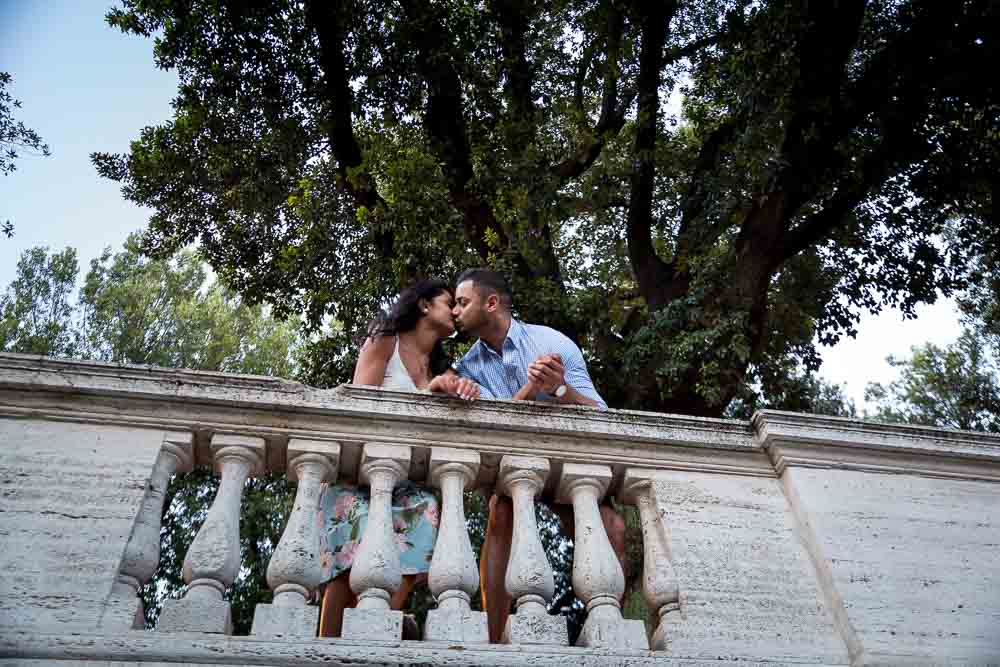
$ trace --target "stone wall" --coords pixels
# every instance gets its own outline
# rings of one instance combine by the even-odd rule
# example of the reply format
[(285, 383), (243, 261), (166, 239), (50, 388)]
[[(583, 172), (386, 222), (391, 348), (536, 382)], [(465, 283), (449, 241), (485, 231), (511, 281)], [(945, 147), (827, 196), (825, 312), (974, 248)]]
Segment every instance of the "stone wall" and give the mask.
[[(0, 664), (273, 664), (718, 665), (1000, 665), (1000, 451), (1000, 437), (773, 412), (759, 413), (752, 423), (485, 400), (471, 407), (462, 401), (354, 387), (322, 391), (274, 379), (119, 366), (0, 354)], [(625, 478), (637, 470), (648, 476), (681, 594), (680, 611), (667, 614), (668, 651), (660, 651), (395, 643), (235, 638), (100, 628), (130, 536), (140, 531), (139, 513), (158, 454), (167, 438), (194, 440), (196, 459), (208, 464), (213, 433), (257, 438), (265, 444), (266, 468), (283, 471), (290, 437), (339, 444), (341, 478), (356, 477), (361, 448), (369, 441), (411, 446), (410, 478), (425, 479), (431, 446), (475, 450), (482, 458), (477, 485), (493, 488), (501, 454), (546, 456), (553, 466), (546, 492), (554, 493), (564, 463), (600, 463), (613, 469), (612, 493), (622, 493)]]
[(0, 628), (30, 631), (58, 628), (66, 632), (93, 631), (115, 579), (123, 551), (134, 524), (162, 439), (160, 430), (23, 418), (0, 420), (0, 580)]

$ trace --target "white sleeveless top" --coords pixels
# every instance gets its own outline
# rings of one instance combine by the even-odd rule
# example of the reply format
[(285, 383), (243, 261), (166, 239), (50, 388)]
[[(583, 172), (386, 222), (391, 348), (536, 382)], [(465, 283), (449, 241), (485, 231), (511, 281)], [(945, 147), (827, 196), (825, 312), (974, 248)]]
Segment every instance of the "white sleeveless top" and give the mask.
[(382, 388), (400, 391), (409, 391), (414, 392), (419, 391), (402, 362), (399, 352), (399, 340), (397, 336), (395, 346), (393, 353), (388, 362), (386, 367), (383, 381), (381, 385)]

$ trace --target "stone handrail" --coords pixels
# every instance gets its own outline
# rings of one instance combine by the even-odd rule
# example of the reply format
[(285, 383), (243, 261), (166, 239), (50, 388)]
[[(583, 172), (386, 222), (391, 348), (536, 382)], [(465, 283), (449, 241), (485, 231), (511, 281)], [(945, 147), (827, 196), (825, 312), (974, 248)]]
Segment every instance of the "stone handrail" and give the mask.
[[(479, 577), (464, 525), (461, 498), (465, 488), (497, 490), (515, 501), (514, 536), (506, 586), (518, 604), (504, 634), (509, 649), (542, 662), (578, 650), (583, 664), (643, 663), (647, 660), (758, 660), (770, 663), (858, 664), (894, 660), (899, 652), (928, 658), (997, 656), (978, 624), (1000, 616), (972, 583), (957, 586), (979, 609), (955, 608), (970, 630), (944, 653), (935, 653), (924, 643), (883, 642), (878, 625), (850, 602), (867, 594), (837, 556), (859, 518), (843, 524), (835, 504), (877, 506), (879, 486), (927, 505), (946, 493), (958, 494), (986, 545), (998, 532), (991, 506), (1000, 478), (1000, 437), (979, 434), (774, 411), (758, 412), (750, 422), (505, 401), (464, 402), (444, 397), (351, 386), (322, 391), (285, 380), (0, 354), (0, 442), (14, 446), (15, 461), (91, 455), (121, 470), (121, 539), (108, 521), (109, 541), (122, 540), (106, 583), (95, 574), (92, 597), (66, 602), (77, 614), (90, 604), (95, 622), (73, 621), (97, 638), (136, 626), (135, 590), (152, 575), (165, 479), (195, 463), (214, 465), (223, 482), (185, 561), (186, 595), (165, 606), (154, 637), (142, 641), (173, 645), (183, 637), (230, 632), (229, 607), (223, 596), (238, 570), (240, 493), (246, 478), (266, 470), (284, 470), (299, 484), (294, 509), (267, 572), (275, 601), (256, 610), (252, 636), (263, 642), (322, 642), (326, 650), (353, 662), (364, 642), (391, 642), (424, 661), (431, 651), (458, 651), (441, 660), (457, 664), (515, 664), (518, 660), (487, 644), (485, 618), (469, 608)], [(337, 479), (372, 484), (370, 520), (350, 580), (362, 602), (345, 614), (343, 640), (314, 640), (317, 608), (306, 604), (319, 582), (314, 516), (321, 483)], [(423, 642), (401, 642), (401, 616), (388, 610), (388, 598), (399, 584), (399, 567), (388, 507), (393, 485), (406, 478), (440, 487), (443, 501), (440, 531), (428, 582), (439, 606), (429, 614)], [(572, 583), (588, 614), (575, 649), (568, 648), (565, 622), (544, 612), (552, 593), (551, 570), (539, 543), (532, 506), (537, 495), (574, 506), (576, 542)], [(644, 550), (643, 593), (654, 614), (655, 631), (648, 637), (641, 622), (624, 620), (618, 603), (625, 582), (601, 522), (598, 504), (606, 494), (639, 508)], [(40, 604), (15, 614), (10, 599), (31, 599), (31, 590), (11, 589), (0, 603), (0, 639), (41, 656), (36, 635), (57, 631), (59, 611)], [(869, 560), (913, 578), (881, 550)], [(996, 571), (978, 566), (966, 576), (990, 579)], [(853, 498), (831, 500), (844, 485), (853, 485)], [(891, 531), (903, 523), (867, 513)], [(81, 439), (97, 443), (89, 454), (75, 444)]]

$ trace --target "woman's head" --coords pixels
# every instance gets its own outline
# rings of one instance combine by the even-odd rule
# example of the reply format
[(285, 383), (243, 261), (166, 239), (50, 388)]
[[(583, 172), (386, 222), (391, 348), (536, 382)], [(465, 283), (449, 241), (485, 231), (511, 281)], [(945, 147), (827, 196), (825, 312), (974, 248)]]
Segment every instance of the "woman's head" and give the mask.
[(422, 320), (443, 338), (451, 335), (454, 331), (454, 322), (451, 313), (454, 299), (452, 289), (447, 282), (435, 278), (429, 278), (417, 282), (401, 291), (388, 314), (380, 317), (369, 330), (369, 336), (394, 335), (413, 330)]

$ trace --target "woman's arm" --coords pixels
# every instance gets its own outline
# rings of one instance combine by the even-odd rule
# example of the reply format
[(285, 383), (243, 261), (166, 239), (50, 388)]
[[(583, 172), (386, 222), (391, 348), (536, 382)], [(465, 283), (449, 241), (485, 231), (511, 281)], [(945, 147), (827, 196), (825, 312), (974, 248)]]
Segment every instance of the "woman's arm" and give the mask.
[(396, 341), (395, 337), (389, 336), (379, 336), (374, 339), (368, 337), (361, 349), (354, 373), (352, 383), (361, 385), (380, 386), (384, 380), (386, 368), (389, 360), (394, 352)]

